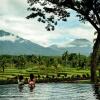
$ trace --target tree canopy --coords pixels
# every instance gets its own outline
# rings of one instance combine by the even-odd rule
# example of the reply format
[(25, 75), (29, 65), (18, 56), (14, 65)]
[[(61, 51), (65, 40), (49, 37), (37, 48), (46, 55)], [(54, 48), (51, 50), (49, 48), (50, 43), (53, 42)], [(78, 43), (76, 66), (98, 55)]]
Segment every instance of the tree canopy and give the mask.
[(63, 21), (67, 21), (67, 17), (71, 17), (70, 16), (69, 10), (66, 10), (70, 8), (71, 9), (75, 10), (77, 13), (77, 17), (79, 17), (79, 21), (86, 22), (84, 21), (89, 21), (93, 26), (95, 29), (99, 31), (100, 23), (100, 0), (28, 0), (28, 2), (30, 5), (31, 6), (27, 9), (33, 12), (28, 16), (26, 17), (29, 18), (33, 18), (38, 17), (38, 21), (43, 23), (47, 23), (46, 29), (49, 31), (52, 30), (54, 30), (54, 26), (57, 25), (57, 21), (61, 20)]
[(55, 25), (57, 25), (58, 20), (67, 21), (67, 18), (70, 17), (70, 13), (69, 9), (71, 9), (77, 12), (77, 17), (79, 17), (79, 21), (86, 22), (84, 21), (88, 21), (95, 29), (97, 34), (97, 38), (94, 44), (92, 56), (91, 61), (91, 79), (94, 83), (96, 80), (96, 66), (98, 57), (98, 53), (100, 50), (100, 0), (28, 0), (29, 5), (30, 5), (28, 9), (30, 11), (32, 11), (30, 15), (27, 16), (28, 20), (29, 18), (33, 18), (37, 17), (39, 22), (45, 23), (47, 24), (46, 28), (48, 31), (53, 30), (55, 29)]

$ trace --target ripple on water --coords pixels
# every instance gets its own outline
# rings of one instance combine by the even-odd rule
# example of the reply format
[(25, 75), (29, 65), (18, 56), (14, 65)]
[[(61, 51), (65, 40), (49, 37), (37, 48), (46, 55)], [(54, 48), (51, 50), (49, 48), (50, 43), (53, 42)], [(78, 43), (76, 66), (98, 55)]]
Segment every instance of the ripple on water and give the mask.
[(93, 90), (92, 85), (88, 84), (76, 84), (60, 83), (39, 83), (41, 84), (36, 84), (36, 86), (34, 90), (32, 91), (34, 92), (30, 92), (29, 87), (28, 89), (28, 85), (25, 85), (23, 90), (21, 91), (23, 92), (19, 92), (18, 88), (16, 84), (6, 85), (0, 85), (0, 100), (97, 100)]

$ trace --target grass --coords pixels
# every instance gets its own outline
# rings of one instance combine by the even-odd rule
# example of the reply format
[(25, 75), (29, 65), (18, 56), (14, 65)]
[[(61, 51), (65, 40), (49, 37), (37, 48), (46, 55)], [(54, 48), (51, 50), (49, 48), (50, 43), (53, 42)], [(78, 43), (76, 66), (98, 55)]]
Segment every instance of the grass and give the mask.
[(89, 68), (87, 69), (72, 68), (70, 68), (66, 66), (67, 67), (60, 66), (60, 65), (56, 68), (52, 66), (50, 67), (40, 66), (32, 65), (34, 66), (30, 66), (26, 68), (20, 69), (18, 69), (14, 67), (9, 67), (5, 68), (5, 72), (2, 72), (1, 70), (0, 75), (0, 80), (11, 78), (12, 78), (21, 74), (25, 75), (23, 76), (25, 77), (29, 77), (29, 74), (32, 73), (36, 76), (38, 75), (43, 76), (49, 75), (53, 75), (57, 76), (58, 73), (62, 74), (60, 75), (62, 76), (67, 73), (67, 77), (71, 77), (72, 75), (76, 76), (74, 75), (78, 75), (82, 76), (84, 74), (90, 74), (90, 72)]

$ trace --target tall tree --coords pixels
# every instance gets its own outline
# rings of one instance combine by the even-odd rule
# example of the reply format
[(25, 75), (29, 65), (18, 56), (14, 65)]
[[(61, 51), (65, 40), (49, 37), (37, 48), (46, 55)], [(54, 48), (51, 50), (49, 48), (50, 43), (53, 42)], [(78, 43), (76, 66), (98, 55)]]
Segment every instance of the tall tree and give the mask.
[(62, 60), (65, 62), (63, 62), (65, 66), (68, 64), (68, 51), (66, 51), (62, 56)]
[(0, 59), (0, 68), (1, 66), (3, 73), (5, 70), (6, 65), (7, 61), (7, 58), (6, 57), (2, 57), (2, 59)]
[[(78, 13), (77, 16), (78, 17), (81, 19), (79, 20), (83, 22), (87, 21), (94, 27), (97, 32), (97, 38), (93, 48), (93, 52), (91, 58), (91, 80), (92, 82), (96, 82), (96, 66), (98, 57), (98, 53), (100, 49), (100, 0), (28, 0), (28, 2), (30, 5), (31, 6), (27, 9), (33, 12), (28, 16), (26, 17), (29, 18), (33, 18), (38, 17), (38, 21), (40, 22), (47, 23), (46, 29), (49, 31), (52, 30), (54, 30), (54, 26), (57, 25), (57, 21), (60, 20), (67, 21), (67, 17), (70, 17), (70, 13), (66, 10), (69, 9), (69, 8), (73, 10), (74, 10)], [(48, 16), (49, 15), (51, 16)]]

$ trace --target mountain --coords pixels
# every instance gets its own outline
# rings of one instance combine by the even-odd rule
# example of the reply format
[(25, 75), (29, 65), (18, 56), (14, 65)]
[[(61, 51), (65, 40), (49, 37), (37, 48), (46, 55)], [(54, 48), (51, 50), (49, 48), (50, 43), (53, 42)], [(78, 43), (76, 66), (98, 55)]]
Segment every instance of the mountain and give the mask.
[(66, 44), (65, 47), (60, 47), (56, 45), (52, 45), (49, 47), (43, 47), (39, 45), (28, 40), (26, 40), (18, 36), (17, 36), (14, 34), (1, 30), (0, 31), (0, 55), (6, 54), (13, 55), (29, 55), (33, 54), (37, 55), (52, 56), (56, 56), (61, 55), (66, 51), (68, 51), (70, 53), (79, 53), (85, 55), (89, 55), (92, 51), (92, 44), (89, 40), (85, 39), (76, 39), (71, 42)]
[(90, 54), (92, 51), (92, 44), (89, 40), (85, 39), (76, 39), (71, 42), (66, 44), (65, 47), (59, 47), (56, 45), (49, 46), (54, 50), (57, 50), (58, 49), (62, 52), (68, 51), (70, 53), (79, 53), (83, 55), (90, 55)]
[(5, 36), (7, 36), (12, 35), (8, 32), (6, 32), (2, 30), (0, 30), (0, 37)]
[[(34, 54), (37, 55), (43, 55), (50, 56), (57, 55), (61, 55), (61, 52), (59, 52), (48, 47), (48, 48), (43, 47), (28, 40), (26, 40), (22, 38), (18, 37), (20, 36), (15, 36), (15, 35), (8, 32), (6, 32), (2, 30), (0, 30), (0, 34), (3, 34), (1, 35), (0, 36), (0, 53), (1, 55), (5, 54), (14, 55), (25, 55), (23, 54), (28, 55)], [(10, 39), (10, 38), (14, 40), (13, 41), (11, 40)]]
[(68, 45), (70, 45), (78, 47), (91, 47), (92, 45), (92, 44), (89, 40), (85, 39), (75, 39), (75, 40), (69, 43)]

